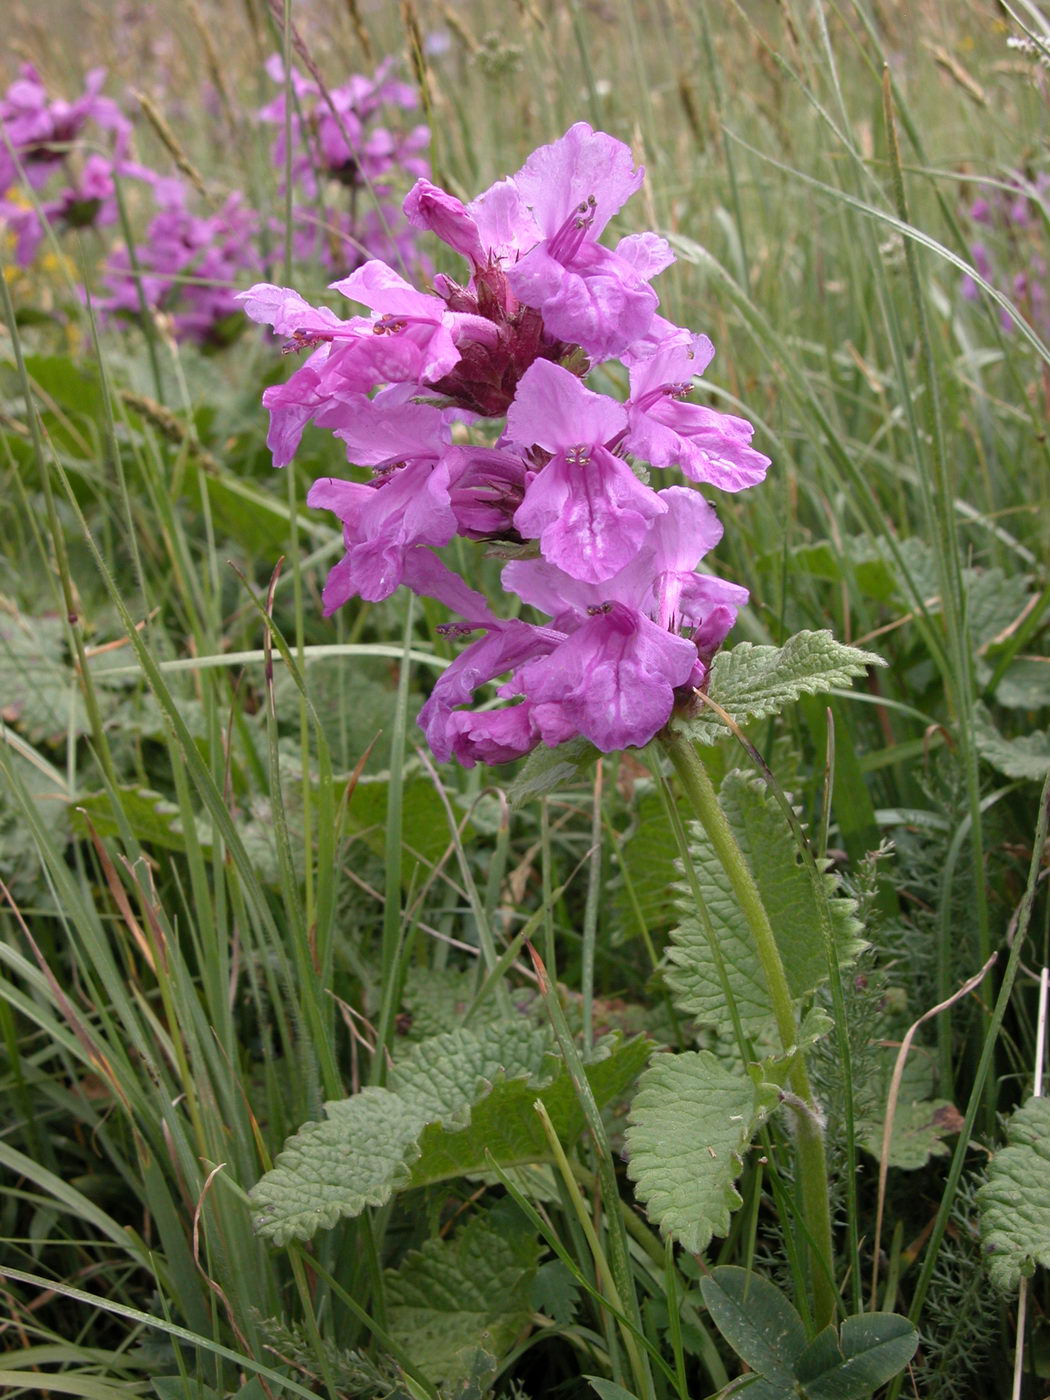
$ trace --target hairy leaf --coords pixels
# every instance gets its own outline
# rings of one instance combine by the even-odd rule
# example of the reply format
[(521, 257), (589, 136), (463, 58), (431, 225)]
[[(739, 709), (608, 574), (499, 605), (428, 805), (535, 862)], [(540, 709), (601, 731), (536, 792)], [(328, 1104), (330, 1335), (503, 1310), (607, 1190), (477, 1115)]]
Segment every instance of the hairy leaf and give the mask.
[[(870, 666), (886, 664), (879, 656), (836, 642), (829, 631), (800, 631), (779, 647), (742, 642), (714, 657), (707, 694), (739, 724), (776, 714), (804, 694), (821, 694), (835, 687), (846, 686)], [(690, 738), (711, 744), (729, 732), (712, 711), (705, 709), (678, 724)]]
[[(915, 1170), (924, 1166), (931, 1157), (945, 1155), (949, 1150), (944, 1138), (959, 1132), (963, 1117), (950, 1101), (933, 1097), (936, 1081), (936, 1072), (932, 1056), (918, 1047), (913, 1047), (901, 1077), (889, 1146), (888, 1165), (907, 1170)], [(883, 1112), (862, 1117), (857, 1124), (857, 1140), (861, 1147), (877, 1159), (881, 1159), (886, 1103), (897, 1056), (896, 1046), (892, 1044), (878, 1049), (877, 1068), (881, 1080), (880, 1101)]]
[(675, 845), (669, 833), (662, 800), (656, 791), (642, 793), (638, 801), (634, 827), (618, 848), (620, 876), (613, 890), (613, 907), (618, 935), (614, 941), (621, 942), (637, 936), (640, 926), (651, 932), (672, 923), (675, 917)]
[(69, 733), (79, 736), (87, 733), (90, 728), (82, 695), (73, 670), (66, 660), (65, 635), (63, 620), (55, 616), (30, 617), (5, 615), (0, 618), (0, 720), (13, 725), (34, 741), (60, 742)]
[(986, 710), (981, 707), (976, 714), (974, 732), (979, 754), (999, 772), (1010, 778), (1043, 781), (1050, 764), (1050, 730), (1036, 730), (1015, 739), (1007, 739), (996, 728)]
[(406, 1256), (398, 1269), (385, 1274), (389, 1331), (421, 1371), (437, 1381), (465, 1379), (476, 1364), (478, 1348), (498, 1358), (508, 1350), (532, 1317), (531, 1292), (538, 1260), (537, 1240), (520, 1213), (499, 1209), (470, 1219), (451, 1239), (432, 1238)]
[[(157, 792), (143, 787), (120, 786), (116, 792), (124, 818), (137, 839), (148, 846), (185, 852), (186, 840), (182, 827), (180, 807)], [(77, 797), (70, 805), (70, 814), (73, 830), (80, 835), (86, 835), (91, 828), (101, 837), (106, 838), (120, 834), (121, 827), (114, 813), (113, 802), (109, 792), (104, 790)], [(198, 823), (198, 840), (206, 849), (211, 847), (211, 836), (205, 821)]]
[(731, 1214), (742, 1202), (734, 1184), (755, 1131), (777, 1099), (776, 1086), (755, 1083), (742, 1071), (730, 1070), (708, 1051), (658, 1056), (642, 1076), (631, 1109), (631, 1126), (627, 1129), (628, 1171), (651, 1220), (693, 1254), (703, 1250), (713, 1236), (727, 1233)]
[(995, 691), (996, 701), (1002, 706), (1019, 709), (1036, 709), (1050, 704), (1050, 658), (1038, 656), (1020, 656), (1010, 664)]
[[(583, 1116), (568, 1074), (559, 1058), (550, 1052), (548, 1033), (525, 1024), (502, 1023), (475, 1030), (459, 1029), (420, 1042), (391, 1073), (388, 1088), (370, 1087), (344, 1100), (326, 1104), (327, 1120), (304, 1125), (286, 1144), (275, 1165), (252, 1190), (258, 1230), (280, 1244), (294, 1238), (305, 1239), (368, 1206), (383, 1204), (395, 1191), (486, 1170), (490, 1153), (502, 1166), (547, 1160), (549, 1148), (533, 1104), (542, 1098), (561, 1139), (569, 1142), (583, 1129)], [(599, 1105), (621, 1096), (646, 1061), (651, 1046), (642, 1038), (622, 1043), (609, 1040), (586, 1072)]]
[[(935, 1099), (915, 1102), (899, 1102), (895, 1111), (888, 1153), (888, 1166), (915, 1171), (927, 1164), (931, 1157), (947, 1155), (949, 1148), (944, 1138), (958, 1133), (962, 1120), (957, 1108), (948, 1100)], [(881, 1159), (882, 1151), (883, 1123), (858, 1122), (857, 1140), (860, 1146), (877, 1159)]]
[(1015, 1289), (1023, 1276), (1032, 1276), (1037, 1265), (1050, 1268), (1050, 1193), (1046, 1190), (1050, 1174), (1050, 1097), (1032, 1097), (1012, 1115), (1006, 1126), (1007, 1144), (993, 1155), (988, 1166), (988, 1178), (977, 1194), (982, 1236), (985, 1246), (989, 1271), (994, 1282), (1005, 1290)]
[[(719, 861), (700, 827), (691, 827), (692, 861), (712, 928), (714, 946), (689, 890), (681, 900), (682, 921), (672, 934), (667, 978), (681, 1011), (729, 1036), (734, 1031), (725, 986), (735, 1003), (744, 1032), (760, 1042), (772, 1039), (773, 1015), (766, 983), (748, 926)], [(753, 872), (781, 954), (792, 993), (801, 999), (827, 980), (828, 966), (817, 895), (810, 872), (801, 860), (795, 838), (778, 804), (760, 781), (738, 771), (728, 773), (720, 789), (720, 803)], [(837, 895), (834, 875), (821, 873), (840, 965), (847, 965), (862, 948), (854, 901)]]

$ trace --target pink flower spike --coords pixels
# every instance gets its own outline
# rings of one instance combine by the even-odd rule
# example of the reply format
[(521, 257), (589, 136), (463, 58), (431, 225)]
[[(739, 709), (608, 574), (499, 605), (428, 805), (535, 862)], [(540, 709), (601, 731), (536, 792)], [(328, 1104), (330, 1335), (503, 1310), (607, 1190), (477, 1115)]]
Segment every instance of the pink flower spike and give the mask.
[(351, 300), (359, 302), (382, 315), (401, 316), (412, 319), (439, 320), (445, 309), (439, 298), (417, 290), (393, 269), (376, 258), (366, 262), (347, 277), (329, 284), (331, 290), (338, 291)]
[(465, 619), (468, 630), (499, 625), (484, 596), (470, 587), (446, 566), (440, 558), (427, 549), (420, 547), (408, 551), (405, 556), (403, 581), (416, 595), (434, 598)]
[(652, 232), (645, 232), (622, 237), (615, 249), (615, 255), (630, 265), (643, 280), (649, 281), (676, 261), (676, 257), (666, 239)]
[(405, 214), (412, 226), (434, 232), (442, 241), (476, 265), (484, 262), (484, 253), (476, 222), (462, 202), (422, 177), (416, 183), (405, 198), (403, 206)]
[(422, 460), (398, 467), (383, 478), (366, 485), (332, 479), (316, 481), (306, 498), (309, 505), (332, 509), (344, 523), (345, 559), (332, 572), (323, 592), (326, 616), (356, 593), (369, 601), (380, 601), (391, 595), (403, 580), (406, 553), (418, 544), (445, 545), (455, 533), (455, 520), (448, 502), (448, 473), (441, 463)]
[(328, 347), (322, 347), (284, 383), (267, 388), (262, 395), (262, 403), (271, 416), (266, 443), (272, 454), (274, 467), (280, 468), (289, 465), (299, 445), (304, 428), (329, 399), (319, 369), (318, 357), (327, 356)]
[(587, 241), (570, 256), (553, 256), (554, 240), (538, 245), (507, 270), (507, 283), (519, 301), (540, 311), (548, 333), (571, 344), (579, 344), (594, 364), (617, 355), (646, 334), (659, 302), (656, 295), (633, 266), (612, 251)]
[(622, 434), (626, 419), (623, 405), (587, 389), (571, 372), (545, 361), (536, 361), (522, 378), (507, 417), (508, 437), (525, 450), (534, 444), (555, 455), (528, 485), (523, 503), (514, 515), (514, 524), (524, 538), (539, 538), (542, 555), (574, 578), (593, 583), (610, 578), (629, 562), (645, 537), (646, 522), (667, 509), (656, 494), (639, 481), (627, 465), (607, 450), (603, 443)]
[(542, 237), (531, 213), (524, 205), (520, 191), (513, 179), (504, 179), (497, 182), (467, 206), (467, 212), (475, 222), (487, 262), (500, 263), (511, 258), (515, 254), (532, 246)]
[(463, 767), (470, 768), (480, 762), (493, 765), (514, 761), (532, 750), (540, 740), (532, 716), (533, 707), (526, 701), (504, 709), (480, 712), (456, 711), (449, 715), (443, 734), (452, 753)]
[[(508, 622), (494, 622), (484, 636), (467, 647), (440, 676), (417, 719), (438, 759), (446, 759), (451, 755), (456, 722), (453, 718), (456, 706), (469, 703), (480, 686), (510, 671), (514, 671), (526, 661), (549, 652), (563, 640), (561, 634), (516, 620)], [(513, 682), (511, 688), (518, 693)]]
[(346, 278), (331, 284), (333, 289), (373, 310), (372, 329), (375, 334), (395, 338), (405, 337), (415, 343), (420, 355), (420, 380), (435, 382), (451, 371), (459, 361), (461, 355), (451, 335), (457, 319), (437, 296), (417, 291), (389, 266), (377, 260), (370, 260)]
[(374, 399), (356, 393), (337, 396), (330, 410), (318, 415), (319, 426), (330, 428), (346, 445), (348, 460), (358, 465), (373, 467), (422, 458), (435, 461), (450, 442), (450, 430), (441, 412), (433, 406), (411, 402), (389, 405), (382, 393)]

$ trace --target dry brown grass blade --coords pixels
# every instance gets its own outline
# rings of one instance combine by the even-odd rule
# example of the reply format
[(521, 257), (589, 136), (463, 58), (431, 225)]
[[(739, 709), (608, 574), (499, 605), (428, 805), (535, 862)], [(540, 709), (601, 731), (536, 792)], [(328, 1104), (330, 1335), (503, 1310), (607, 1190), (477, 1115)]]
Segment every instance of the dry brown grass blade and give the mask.
[(980, 985), (998, 958), (998, 952), (992, 954), (980, 971), (970, 978), (950, 997), (924, 1012), (909, 1028), (900, 1045), (891, 1078), (881, 1143), (876, 1218), (872, 1252), (871, 1308), (877, 1308), (877, 1290), (879, 1271), (879, 1256), (889, 1165), (889, 1154), (895, 1116), (906, 1060), (915, 1036), (922, 1025), (956, 1004)]

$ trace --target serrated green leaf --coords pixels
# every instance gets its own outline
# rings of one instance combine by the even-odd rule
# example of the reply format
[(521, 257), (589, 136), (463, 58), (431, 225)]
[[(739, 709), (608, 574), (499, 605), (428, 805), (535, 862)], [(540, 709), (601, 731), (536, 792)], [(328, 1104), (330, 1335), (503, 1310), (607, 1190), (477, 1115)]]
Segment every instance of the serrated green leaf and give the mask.
[[(542, 1100), (561, 1140), (572, 1143), (586, 1126), (583, 1111), (570, 1076), (561, 1061), (552, 1056), (548, 1062), (552, 1077), (543, 1085), (541, 1075), (531, 1079), (520, 1077), (494, 1084), (492, 1090), (474, 1105), (466, 1131), (448, 1131), (440, 1124), (428, 1124), (420, 1139), (421, 1156), (412, 1169), (411, 1185), (419, 1186), (484, 1169), (488, 1153), (502, 1166), (515, 1166), (547, 1159), (549, 1152), (548, 1142), (533, 1104)], [(620, 1097), (639, 1075), (651, 1052), (651, 1043), (641, 1037), (618, 1045), (612, 1052), (585, 1067), (591, 1090), (600, 1107)]]
[[(822, 694), (833, 688), (845, 686), (872, 666), (886, 664), (880, 656), (838, 643), (827, 630), (798, 632), (781, 647), (740, 643), (728, 651), (719, 652), (713, 661), (707, 692), (739, 725), (775, 714), (805, 694)], [(729, 732), (712, 711), (704, 709), (689, 719), (676, 721), (676, 725), (692, 739), (711, 744)]]
[[(180, 808), (160, 793), (141, 787), (118, 787), (116, 793), (124, 817), (137, 839), (148, 846), (183, 852), (186, 848), (185, 834), (182, 828)], [(69, 805), (72, 828), (78, 835), (88, 835), (88, 823), (101, 838), (118, 835), (121, 829), (113, 811), (111, 795), (106, 791), (100, 791), (79, 797)], [(204, 848), (210, 848), (211, 838), (207, 824), (202, 822), (198, 827), (198, 838)]]
[(256, 1229), (280, 1246), (295, 1238), (307, 1240), (319, 1229), (332, 1227), (340, 1218), (358, 1215), (367, 1205), (383, 1205), (395, 1190), (408, 1184), (407, 1160), (424, 1126), (418, 1109), (383, 1088), (367, 1087), (349, 1099), (325, 1104), (329, 1116), (325, 1121), (305, 1124), (286, 1144), (272, 1168), (251, 1191)]
[(571, 1324), (579, 1301), (580, 1289), (576, 1280), (565, 1264), (558, 1258), (546, 1262), (538, 1269), (533, 1286), (531, 1300), (534, 1309), (545, 1313), (556, 1322), (564, 1326)]
[(1037, 1265), (1050, 1268), (1050, 1193), (1046, 1190), (1050, 1174), (1050, 1097), (1032, 1097), (1013, 1114), (1006, 1125), (1007, 1145), (993, 1154), (988, 1167), (988, 1179), (976, 1195), (989, 1272), (994, 1283), (1005, 1290), (1015, 1290), (1022, 1277), (1031, 1276)]
[(1036, 709), (1050, 705), (1050, 658), (1039, 656), (1022, 656), (1016, 658), (1007, 669), (996, 689), (995, 696), (998, 703), (1005, 707), (1019, 709)]
[[(477, 991), (477, 969), (450, 966), (435, 968), (413, 964), (406, 976), (402, 999), (403, 1006), (412, 1019), (407, 1034), (413, 1042), (460, 1027)], [(480, 1008), (479, 1019), (496, 1018), (500, 1015), (495, 999), (491, 999)]]
[(733, 1266), (719, 1266), (700, 1280), (701, 1293), (713, 1321), (737, 1355), (765, 1379), (790, 1386), (794, 1377), (794, 1365), (806, 1346), (805, 1328), (795, 1308), (773, 1283), (745, 1269)]
[[(959, 1132), (961, 1119), (958, 1111), (949, 1100), (933, 1099), (913, 1102), (899, 1101), (895, 1110), (889, 1146), (888, 1165), (905, 1170), (916, 1170), (924, 1166), (932, 1157), (946, 1155), (950, 1149), (944, 1139)], [(878, 1160), (882, 1155), (883, 1121), (863, 1120), (857, 1123), (857, 1141), (862, 1148)]]
[(1022, 615), (1030, 596), (1029, 580), (1022, 573), (1008, 575), (998, 568), (964, 570), (963, 579), (966, 590), (966, 620), (975, 648), (979, 650), (991, 642)]
[(533, 799), (579, 781), (600, 756), (599, 751), (588, 741), (579, 737), (551, 749), (541, 745), (531, 752), (507, 790), (507, 796), (512, 808), (519, 808)]
[(0, 719), (14, 726), (34, 741), (60, 742), (70, 732), (77, 736), (87, 734), (90, 728), (82, 695), (73, 670), (66, 659), (64, 623), (57, 616), (29, 617), (6, 615), (0, 618)]
[[(640, 796), (632, 832), (619, 844), (618, 853), (621, 872), (613, 893), (613, 908), (616, 928), (620, 930), (617, 943), (638, 935), (640, 922), (649, 932), (672, 923), (676, 916), (675, 878), (676, 874), (675, 846), (669, 835), (662, 799), (658, 793), (649, 790)], [(687, 809), (682, 807), (683, 821), (687, 820)]]
[[(571, 1142), (583, 1129), (583, 1115), (570, 1079), (560, 1059), (551, 1052), (548, 1032), (526, 1025), (501, 1023), (479, 1029), (458, 1029), (418, 1043), (391, 1073), (388, 1088), (368, 1088), (347, 1099), (326, 1104), (327, 1120), (306, 1124), (288, 1141), (274, 1166), (252, 1190), (257, 1229), (280, 1245), (293, 1238), (305, 1239), (368, 1206), (383, 1204), (395, 1191), (486, 1170), (489, 1152), (502, 1165), (514, 1166), (548, 1159), (549, 1147), (533, 1104), (542, 1099), (562, 1141)], [(649, 1056), (650, 1044), (642, 1038), (614, 1043), (610, 1037), (586, 1072), (600, 1106), (623, 1094)]]
[(434, 1238), (406, 1256), (397, 1270), (386, 1273), (388, 1331), (422, 1372), (437, 1382), (467, 1379), (476, 1365), (479, 1348), (500, 1359), (531, 1320), (531, 1291), (538, 1259), (537, 1240), (522, 1216), (502, 1210), (474, 1217), (449, 1240)]
[(798, 1359), (795, 1372), (808, 1400), (862, 1400), (899, 1373), (912, 1357), (918, 1345), (918, 1331), (905, 1317), (891, 1313), (866, 1313), (845, 1318), (837, 1338), (833, 1327), (828, 1327), (813, 1340)]
[(896, 583), (895, 574), (883, 551), (876, 542), (861, 536), (846, 536), (835, 544), (827, 541), (796, 547), (792, 552), (792, 559), (797, 571), (831, 582), (854, 581), (863, 594), (884, 602), (892, 597)]
[(714, 1236), (727, 1234), (731, 1212), (742, 1202), (734, 1184), (755, 1131), (777, 1099), (775, 1086), (756, 1086), (744, 1072), (728, 1069), (709, 1051), (657, 1056), (642, 1076), (630, 1112), (631, 1123), (627, 1131), (628, 1172), (651, 1220), (691, 1252), (700, 1253)]
[(456, 1354), (453, 1363), (454, 1378), (439, 1387), (438, 1394), (439, 1400), (492, 1400), (492, 1384), (498, 1374), (499, 1362), (491, 1353), (479, 1347), (469, 1347)]
[[(432, 784), (424, 777), (413, 775), (406, 779), (402, 799), (402, 835), (408, 858), (404, 862), (403, 878), (407, 884), (416, 877), (414, 856), (429, 864), (435, 863), (445, 851), (451, 839), (448, 822), (441, 799)], [(357, 784), (347, 808), (345, 829), (348, 834), (357, 834), (367, 847), (380, 857), (385, 854), (389, 782), (386, 777), (364, 778)]]
[[(913, 1046), (905, 1062), (899, 1083), (888, 1157), (889, 1166), (914, 1171), (925, 1165), (931, 1157), (944, 1155), (949, 1150), (943, 1139), (957, 1133), (961, 1126), (961, 1115), (951, 1102), (934, 1097), (937, 1081), (936, 1063), (932, 1052), (920, 1046)], [(903, 1030), (891, 1015), (881, 1022), (881, 1044), (876, 1045), (869, 1082), (874, 1093), (871, 1108), (858, 1119), (856, 1131), (859, 1146), (881, 1161), (886, 1107), (897, 1060), (897, 1042)], [(864, 1094), (867, 1086), (857, 1085), (858, 1091)]]
[(1015, 739), (1007, 739), (995, 727), (986, 709), (979, 707), (975, 713), (974, 734), (977, 749), (981, 756), (999, 772), (1010, 778), (1043, 781), (1050, 766), (1050, 730), (1037, 730)]
[[(800, 858), (795, 838), (778, 804), (761, 781), (734, 769), (723, 781), (718, 797), (735, 836), (749, 862), (772, 925), (792, 993), (797, 999), (812, 993), (828, 977), (828, 964), (812, 877)], [(693, 864), (712, 926), (715, 940), (744, 1031), (760, 1044), (772, 1041), (773, 1016), (766, 983), (747, 923), (719, 860), (700, 828), (694, 824), (690, 828)], [(672, 933), (667, 980), (681, 1011), (729, 1036), (734, 1027), (711, 942), (690, 896), (681, 900), (682, 921)], [(864, 946), (859, 939), (860, 925), (854, 917), (855, 901), (837, 896), (835, 876), (825, 873), (819, 877), (824, 882), (839, 964), (846, 967)]]

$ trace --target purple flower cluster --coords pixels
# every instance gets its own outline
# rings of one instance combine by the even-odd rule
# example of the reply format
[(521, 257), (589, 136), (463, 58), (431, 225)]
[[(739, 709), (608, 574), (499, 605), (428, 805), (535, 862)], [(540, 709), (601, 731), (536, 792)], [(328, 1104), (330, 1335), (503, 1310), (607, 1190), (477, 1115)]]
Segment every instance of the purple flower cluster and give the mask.
[[(289, 169), (302, 200), (296, 210), (296, 257), (345, 273), (373, 255), (407, 267), (418, 261), (415, 232), (406, 222), (395, 198), (397, 182), (430, 175), (425, 153), (431, 135), (426, 125), (379, 124), (384, 113), (413, 111), (419, 102), (413, 88), (391, 76), (392, 60), (385, 61), (371, 78), (356, 74), (344, 85), (329, 89), (291, 69), (292, 109), (286, 128), (286, 97), (284, 92), (260, 110), (260, 119), (277, 127), (271, 155), (275, 170)], [(275, 54), (266, 65), (269, 76), (277, 83), (285, 83), (284, 62)], [(286, 130), (290, 128), (291, 152), (286, 143)]]
[(216, 212), (202, 217), (189, 208), (187, 187), (178, 179), (152, 177), (151, 182), (158, 208), (132, 258), (123, 245), (111, 251), (101, 278), (102, 292), (94, 301), (101, 318), (138, 318), (143, 306), (168, 316), (174, 338), (214, 348), (224, 345), (239, 330), (239, 307), (234, 286), (247, 275), (258, 275), (262, 264), (257, 242), (259, 218), (238, 193), (231, 194)]
[[(430, 293), (416, 290), (386, 264), (372, 260), (332, 286), (371, 313), (342, 319), (329, 309), (312, 307), (291, 289), (262, 284), (243, 295), (246, 313), (286, 337), (286, 349), (313, 351), (286, 383), (264, 391), (274, 465), (288, 464), (309, 421), (340, 438), (350, 461), (373, 472), (368, 482), (325, 477), (310, 489), (309, 504), (331, 510), (343, 524), (345, 554), (324, 585), (326, 614), (357, 596), (378, 602), (402, 584), (445, 604), (463, 619), (444, 629), (454, 636), (481, 633), (441, 675), (419, 719), (437, 757), (498, 764), (582, 734), (604, 752), (647, 743), (668, 720), (674, 705), (705, 683), (710, 662), (747, 597), (747, 591), (696, 568), (723, 533), (715, 512), (699, 493), (683, 485), (649, 486), (646, 468), (679, 470), (692, 481), (736, 491), (762, 481), (770, 461), (751, 447), (751, 424), (685, 399), (714, 354), (710, 341), (663, 319), (650, 280), (674, 260), (666, 241), (652, 233), (625, 236), (611, 248), (598, 238), (644, 178), (625, 144), (580, 122), (468, 205), (421, 177), (404, 202), (412, 226), (433, 231), (469, 263), (464, 283), (439, 274)], [(505, 557), (502, 586), (548, 621), (503, 620), (432, 551), (458, 536), (495, 545)], [(586, 387), (585, 374), (615, 357), (625, 366), (629, 389), (624, 403)], [(471, 709), (478, 688), (500, 677), (505, 709)], [(470, 443), (470, 425), (505, 419), (498, 437)]]
[[(118, 219), (115, 181), (134, 177), (152, 191), (156, 211), (133, 258), (121, 244), (110, 253), (95, 306), (102, 317), (138, 316), (143, 306), (170, 315), (175, 338), (213, 344), (219, 342), (224, 325), (237, 325), (233, 285), (247, 274), (258, 276), (262, 263), (257, 247), (259, 219), (234, 193), (216, 213), (202, 218), (191, 211), (183, 182), (163, 176), (129, 159), (131, 125), (113, 100), (101, 95), (104, 69), (89, 72), (84, 94), (72, 103), (49, 97), (35, 69), (28, 64), (0, 100), (0, 124), (4, 139), (0, 151), (0, 221), (14, 238), (16, 260), (25, 267), (34, 260), (48, 225), (56, 230), (112, 227)], [(90, 124), (111, 136), (112, 156), (86, 148)], [(17, 184), (22, 179), (39, 195), (36, 203), (19, 194)]]
[[(106, 71), (98, 68), (88, 73), (84, 93), (73, 102), (50, 98), (35, 68), (28, 63), (0, 99), (0, 225), (13, 235), (15, 260), (24, 267), (32, 263), (49, 224), (58, 229), (110, 225), (117, 220), (113, 175), (141, 175), (141, 170), (127, 159), (130, 126), (113, 100), (100, 95)], [(93, 126), (108, 134), (113, 156), (87, 150), (85, 129)], [(22, 180), (38, 195), (36, 204), (17, 192)]]
[[(1012, 176), (1005, 187), (991, 190), (988, 196), (977, 199), (968, 210), (968, 217), (982, 234), (970, 244), (970, 257), (977, 272), (987, 281), (1009, 295), (1032, 325), (1043, 334), (1050, 334), (1050, 272), (1045, 255), (1047, 218), (1050, 213), (1050, 175), (1041, 172), (1030, 180), (1017, 175)], [(979, 301), (980, 289), (971, 277), (965, 277), (962, 288), (963, 297), (972, 301)], [(1000, 311), (1000, 320), (1004, 330), (1012, 329), (1013, 321), (1005, 310)]]
[[(195, 213), (188, 186), (129, 160), (131, 125), (113, 100), (101, 95), (104, 69), (89, 73), (84, 94), (72, 103), (50, 98), (35, 69), (27, 64), (0, 100), (0, 231), (13, 239), (15, 259), (23, 266), (32, 264), (49, 225), (53, 230), (104, 228), (118, 223), (116, 180), (132, 177), (148, 189), (154, 207), (143, 239), (131, 251), (122, 243), (109, 250), (95, 304), (104, 319), (137, 319), (144, 308), (165, 317), (175, 338), (214, 348), (227, 344), (241, 322), (233, 288), (263, 274), (263, 220), (236, 191), (209, 213)], [(328, 90), (291, 72), (296, 105), (292, 115), (293, 175), (304, 198), (313, 202), (298, 209), (295, 253), (301, 260), (347, 272), (373, 255), (406, 265), (419, 264), (415, 231), (392, 201), (394, 187), (430, 173), (423, 152), (430, 139), (425, 125), (402, 130), (376, 123), (381, 112), (414, 108), (415, 91), (392, 78), (388, 62), (371, 78), (355, 75), (344, 86)], [(278, 125), (273, 157), (281, 171), (285, 162), (284, 95), (262, 110), (261, 119)], [(112, 149), (107, 155), (87, 143), (100, 132)], [(284, 81), (279, 58), (266, 65), (272, 78)], [(333, 188), (346, 199), (341, 209), (326, 203)]]

